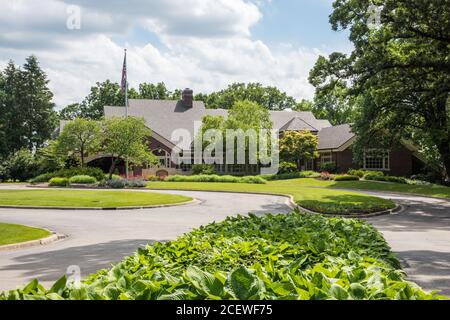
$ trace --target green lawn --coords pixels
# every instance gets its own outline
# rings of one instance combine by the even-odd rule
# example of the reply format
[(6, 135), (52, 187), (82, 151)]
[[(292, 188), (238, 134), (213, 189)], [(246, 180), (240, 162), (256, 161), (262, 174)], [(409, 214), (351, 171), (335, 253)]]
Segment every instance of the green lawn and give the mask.
[[(153, 189), (174, 190), (226, 191), (239, 192), (270, 193), (275, 194), (292, 195), (297, 203), (301, 206), (314, 211), (319, 212), (333, 214), (368, 213), (394, 208), (395, 204), (391, 201), (353, 192), (323, 188), (314, 188), (313, 181), (318, 181), (314, 179), (293, 179), (294, 180), (272, 181), (264, 185), (254, 184), (211, 183), (163, 182), (155, 182), (149, 183), (148, 188)], [(306, 180), (309, 182), (305, 184)]]
[(0, 205), (9, 206), (27, 206), (60, 207), (107, 208), (120, 207), (147, 206), (184, 203), (193, 199), (183, 196), (153, 193), (147, 192), (110, 191), (96, 190), (0, 190)]
[(450, 188), (448, 187), (436, 185), (426, 186), (421, 186), (392, 183), (368, 181), (344, 181), (340, 182), (332, 181), (325, 181), (314, 179), (303, 179), (300, 182), (303, 187), (320, 187), (338, 189), (346, 189), (365, 190), (385, 192), (406, 193), (442, 198), (450, 198)]
[(0, 245), (4, 245), (20, 243), (35, 240), (44, 238), (50, 235), (50, 232), (40, 229), (18, 225), (6, 224), (0, 223)]

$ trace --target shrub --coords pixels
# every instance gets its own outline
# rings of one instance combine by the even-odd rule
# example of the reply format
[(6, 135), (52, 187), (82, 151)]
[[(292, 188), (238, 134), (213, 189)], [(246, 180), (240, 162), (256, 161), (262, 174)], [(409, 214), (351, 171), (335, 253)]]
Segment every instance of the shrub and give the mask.
[(255, 177), (251, 176), (247, 177), (221, 176), (215, 175), (209, 175), (187, 176), (181, 176), (177, 175), (175, 176), (171, 176), (166, 179), (167, 182), (202, 182), (209, 183), (207, 182), (214, 183), (240, 183), (261, 184), (265, 184), (267, 181), (262, 178), (257, 176)]
[(70, 184), (76, 184), (89, 185), (93, 185), (97, 183), (97, 181), (94, 177), (82, 175), (78, 176), (75, 176), (69, 179)]
[(77, 168), (63, 169), (50, 173), (42, 174), (30, 180), (30, 183), (34, 184), (41, 183), (49, 182), (51, 178), (57, 177), (61, 177), (69, 179), (76, 176), (89, 176), (95, 178), (99, 182), (105, 180), (105, 175), (102, 170), (98, 168), (87, 167), (85, 168)]
[(357, 176), (347, 175), (339, 175), (334, 177), (334, 181), (358, 181), (361, 179)]
[(279, 168), (279, 175), (285, 174), (289, 174), (298, 172), (298, 168), (296, 164), (292, 162), (281, 162)]
[(404, 184), (408, 184), (408, 180), (405, 178), (401, 177), (387, 176), (383, 176), (375, 174), (367, 174), (364, 178), (365, 180), (372, 181), (388, 182), (395, 183)]
[(49, 186), (52, 187), (66, 187), (70, 185), (69, 179), (65, 178), (55, 177), (56, 178), (52, 178), (49, 182)]
[(335, 173), (337, 170), (337, 165), (333, 162), (327, 162), (320, 164), (319, 169), (323, 172)]
[(25, 149), (22, 149), (10, 156), (7, 160), (2, 163), (2, 179), (6, 180), (10, 179), (14, 181), (26, 181), (28, 180), (37, 174), (38, 164), (33, 154), (29, 151)]
[(97, 168), (90, 167), (86, 167), (84, 168), (77, 168), (63, 169), (56, 172), (57, 176), (62, 177), (71, 178), (75, 176), (79, 176), (81, 175), (93, 177), (98, 181), (101, 181), (105, 179), (105, 175), (103, 171), (101, 169)]
[(356, 169), (351, 169), (348, 171), (348, 175), (357, 176), (362, 179), (363, 178), (367, 175), (370, 174), (378, 175), (380, 176), (384, 176), (384, 173), (381, 171), (374, 171), (361, 169), (355, 170)]
[(284, 174), (270, 175), (261, 175), (260, 177), (268, 181), (286, 180), (304, 178), (316, 178), (320, 177), (320, 174), (316, 172), (312, 171), (303, 171), (299, 172), (289, 173)]
[(111, 179), (106, 181), (106, 186), (113, 189), (124, 189), (126, 186), (126, 181), (122, 179)]
[(328, 172), (322, 172), (320, 175), (320, 179), (323, 180), (327, 181), (332, 180), (333, 180), (333, 175), (332, 175)]
[(195, 164), (197, 165), (193, 165), (192, 169), (193, 173), (193, 175), (215, 175), (216, 173), (216, 172), (213, 165), (203, 164)]
[(445, 298), (433, 293), (427, 293), (407, 280), (398, 260), (381, 234), (370, 224), (354, 219), (333, 218), (299, 213), (294, 213), (287, 215), (270, 215), (259, 217), (252, 215), (248, 217), (229, 217), (225, 221), (200, 228), (169, 242), (156, 242), (144, 248), (138, 249), (136, 253), (107, 270), (102, 270), (90, 276), (78, 287), (69, 285), (63, 277), (49, 291), (35, 281), (28, 287), (0, 294), (0, 300), (38, 299), (45, 300), (51, 299), (144, 300), (203, 300), (207, 299), (274, 300), (327, 300), (331, 299), (370, 300), (420, 300)]
[(131, 180), (126, 183), (126, 186), (130, 188), (144, 188), (148, 185), (147, 184), (145, 181), (138, 179), (134, 180)]
[(147, 177), (147, 181), (153, 182), (161, 180), (159, 178), (153, 175), (152, 175)]
[(46, 183), (50, 181), (51, 179), (55, 177), (55, 173), (44, 173), (46, 174), (42, 174), (30, 180), (30, 183), (33, 184)]
[(247, 176), (249, 177), (245, 177), (241, 178), (242, 183), (255, 184), (266, 184), (266, 180), (258, 176)]

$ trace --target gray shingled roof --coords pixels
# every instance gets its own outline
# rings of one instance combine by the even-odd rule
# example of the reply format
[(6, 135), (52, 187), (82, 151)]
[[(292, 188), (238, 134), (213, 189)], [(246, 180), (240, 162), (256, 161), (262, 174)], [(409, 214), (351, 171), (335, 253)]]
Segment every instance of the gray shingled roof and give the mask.
[(318, 136), (319, 141), (319, 145), (318, 149), (321, 150), (338, 149), (346, 143), (351, 139), (355, 137), (355, 135), (352, 131), (350, 124), (345, 124), (341, 125), (322, 129), (319, 133)]
[[(204, 103), (200, 101), (194, 101), (193, 108), (186, 108), (181, 101), (169, 100), (137, 100), (133, 99), (129, 101), (129, 115), (144, 118), (148, 127), (161, 136), (170, 141), (172, 133), (177, 129), (185, 129), (189, 131), (192, 137), (194, 136), (194, 122), (201, 122), (203, 117), (207, 115), (220, 116), (227, 117), (227, 110), (219, 109), (206, 109)], [(331, 127), (329, 121), (316, 119), (312, 112), (277, 111), (270, 112), (272, 121), (275, 129), (282, 131), (291, 130), (307, 130), (320, 132), (323, 129)], [(125, 116), (125, 108), (121, 107), (105, 106), (105, 117)]]
[(297, 116), (292, 119), (285, 125), (281, 128), (280, 129), (281, 132), (290, 131), (301, 131), (305, 130), (312, 131), (317, 131), (319, 130), (315, 128), (310, 125), (302, 119)]

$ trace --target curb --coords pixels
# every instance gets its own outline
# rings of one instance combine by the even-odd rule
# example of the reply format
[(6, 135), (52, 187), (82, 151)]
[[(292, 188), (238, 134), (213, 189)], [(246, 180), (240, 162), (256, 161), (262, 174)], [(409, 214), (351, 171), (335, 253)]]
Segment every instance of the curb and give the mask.
[(332, 214), (322, 213), (309, 210), (298, 205), (297, 206), (298, 209), (306, 212), (312, 214), (321, 215), (329, 217), (336, 217), (354, 219), (365, 219), (377, 217), (387, 215), (391, 215), (396, 214), (403, 210), (403, 208), (401, 205), (397, 205), (396, 208), (388, 210), (378, 212), (363, 214)]
[(150, 206), (144, 206), (122, 207), (101, 208), (97, 207), (57, 207), (35, 206), (0, 206), (0, 209), (20, 209), (41, 210), (63, 210), (70, 211), (68, 210), (81, 211), (115, 211), (136, 210), (151, 209), (162, 208), (175, 207), (189, 205), (193, 204), (200, 203), (200, 200), (194, 199), (188, 202), (172, 204), (166, 204)]
[(221, 193), (238, 194), (261, 195), (276, 196), (288, 198), (287, 204), (292, 210), (298, 209), (305, 212), (312, 214), (318, 214), (330, 217), (358, 218), (369, 218), (376, 217), (384, 215), (390, 215), (401, 211), (404, 208), (398, 204), (396, 208), (379, 212), (370, 213), (366, 214), (363, 213), (359, 214), (331, 214), (316, 212), (310, 210), (302, 207), (295, 202), (293, 196), (284, 194), (268, 193), (241, 192), (231, 191), (222, 191), (200, 190), (190, 190), (186, 189), (182, 190), (172, 189), (149, 189), (155, 191), (177, 191), (198, 192)]
[(294, 197), (290, 195), (273, 193), (266, 193), (248, 192), (226, 191), (203, 190), (185, 189), (181, 190), (179, 189), (149, 189), (147, 190), (159, 192), (164, 191), (179, 191), (184, 192), (182, 191), (191, 192), (198, 192), (215, 193), (236, 194), (242, 194), (262, 196), (266, 195), (267, 196), (274, 196), (287, 198), (286, 205), (290, 207), (290, 208), (294, 210), (298, 207), (294, 200)]
[(68, 238), (68, 236), (66, 235), (54, 233), (52, 235), (46, 238), (35, 240), (20, 243), (1, 246), (0, 247), (0, 252), (12, 251), (16, 250), (29, 248), (34, 247), (47, 245), (57, 241), (62, 240)]

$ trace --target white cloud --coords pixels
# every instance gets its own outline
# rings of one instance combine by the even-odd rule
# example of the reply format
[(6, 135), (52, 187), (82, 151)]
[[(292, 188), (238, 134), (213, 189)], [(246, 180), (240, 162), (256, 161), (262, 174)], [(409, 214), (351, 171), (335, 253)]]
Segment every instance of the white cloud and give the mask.
[(51, 0), (34, 1), (29, 0), (0, 0), (0, 4), (5, 10), (0, 13), (0, 65), (11, 58), (21, 64), (26, 56), (32, 53), (37, 55), (49, 77), (51, 88), (55, 95), (55, 102), (60, 106), (79, 101), (84, 97), (95, 82), (108, 79), (119, 82), (123, 56), (123, 49), (116, 39), (120, 37), (127, 38), (131, 29), (138, 26), (147, 28), (156, 34), (161, 44), (149, 43), (129, 46), (129, 80), (134, 87), (143, 82), (155, 82), (164, 81), (171, 89), (189, 87), (198, 92), (208, 92), (220, 89), (233, 82), (260, 82), (266, 85), (274, 85), (298, 98), (311, 98), (314, 90), (307, 82), (308, 73), (320, 52), (315, 49), (294, 47), (288, 44), (270, 47), (261, 41), (251, 38), (251, 29), (262, 17), (257, 5), (251, 2), (242, 0), (188, 0), (181, 2), (177, 0), (127, 1), (111, 0), (106, 4), (102, 1), (73, 0), (66, 3), (82, 5), (82, 30), (69, 31), (65, 29), (66, 5), (63, 1)]

